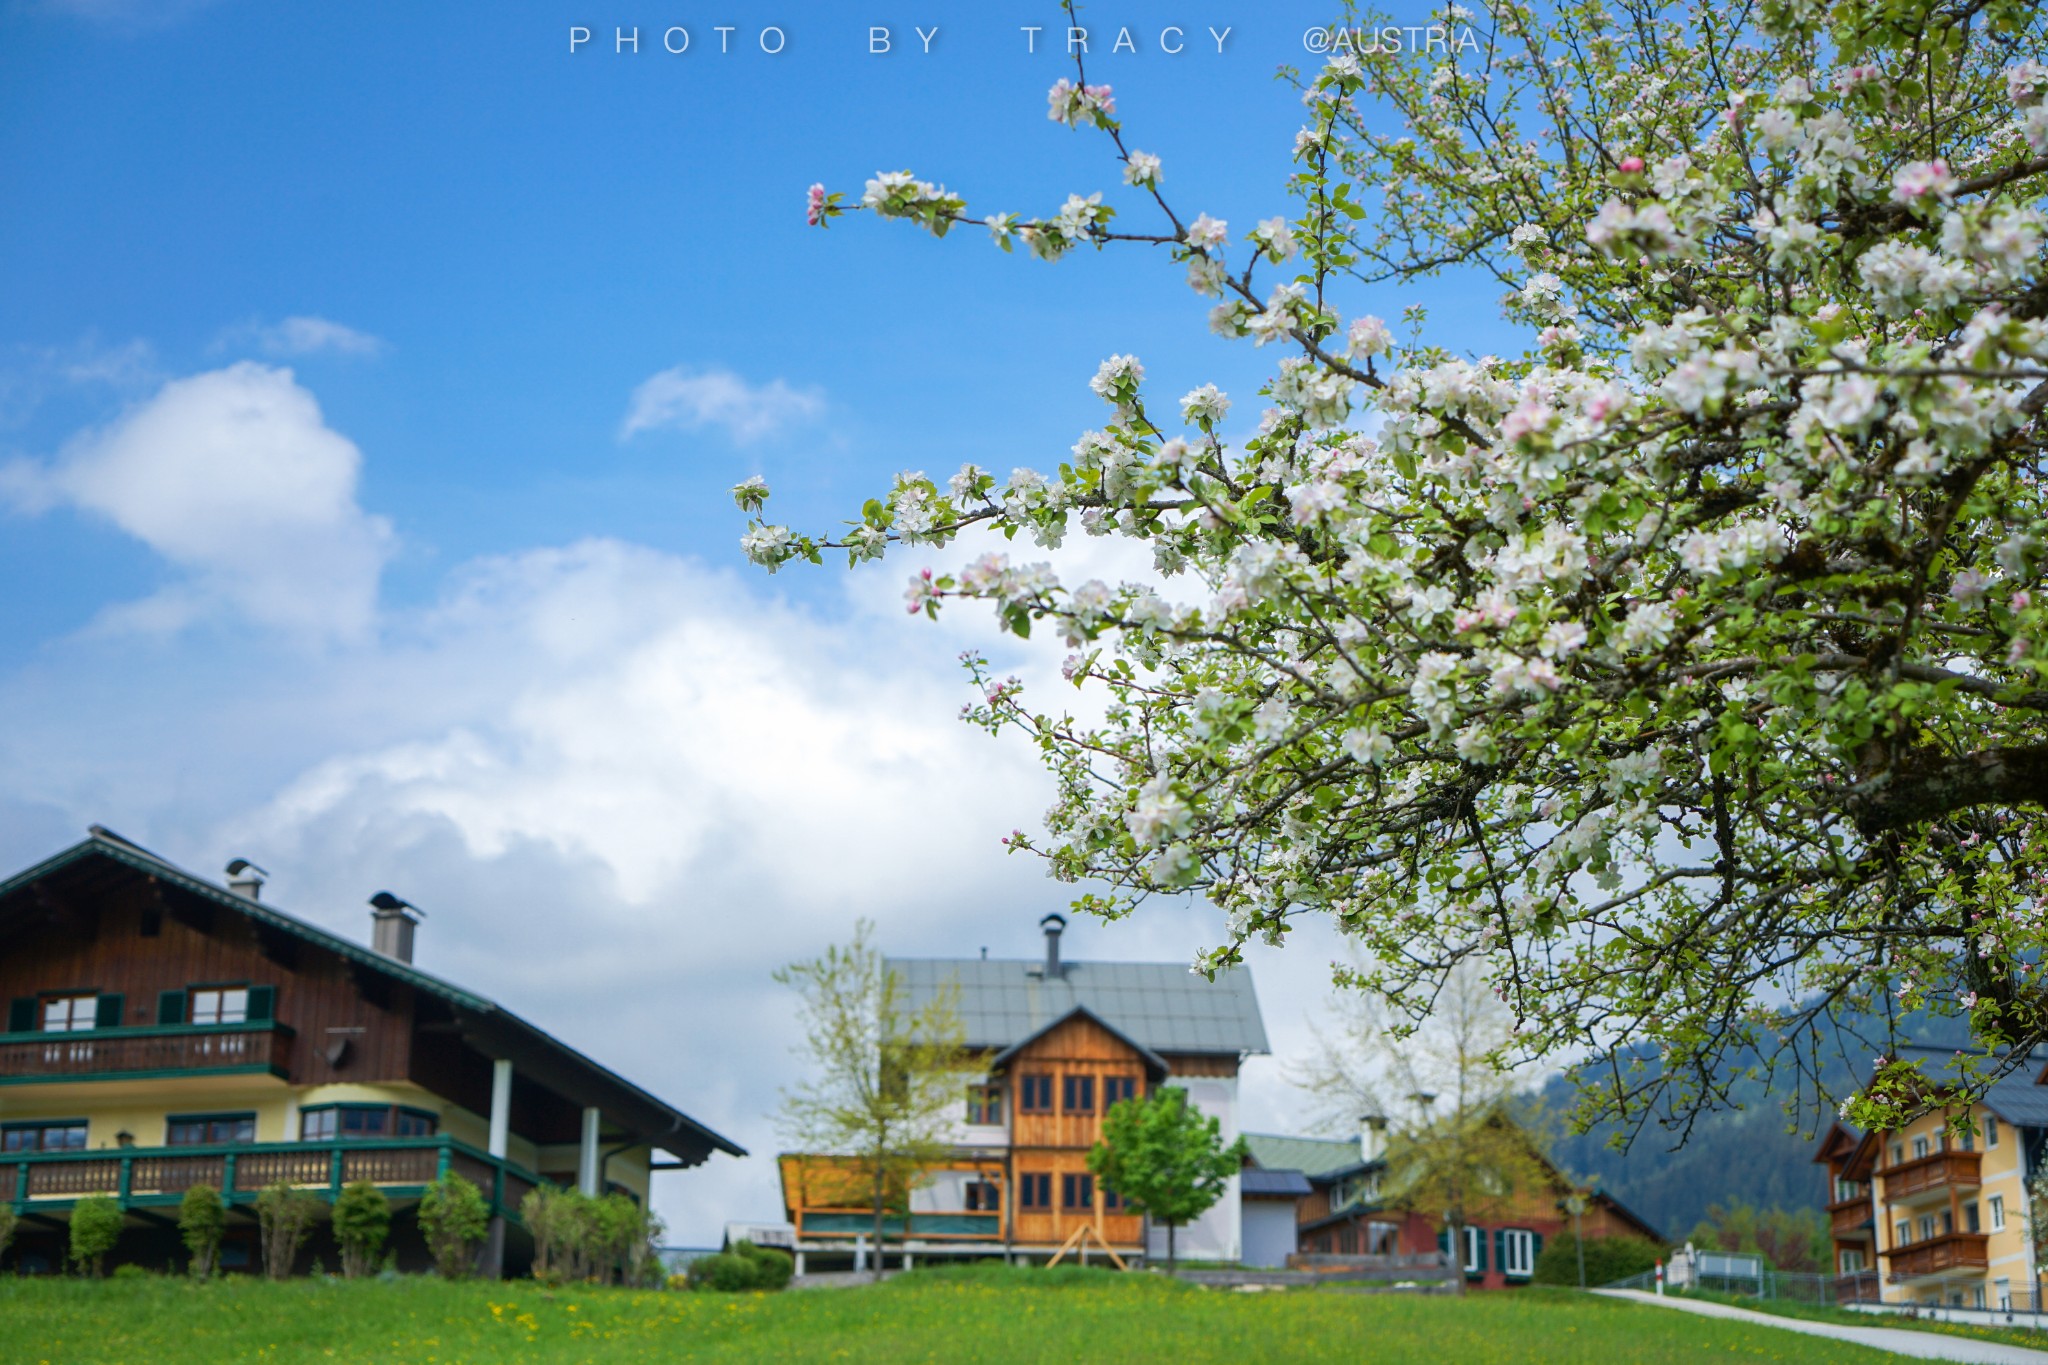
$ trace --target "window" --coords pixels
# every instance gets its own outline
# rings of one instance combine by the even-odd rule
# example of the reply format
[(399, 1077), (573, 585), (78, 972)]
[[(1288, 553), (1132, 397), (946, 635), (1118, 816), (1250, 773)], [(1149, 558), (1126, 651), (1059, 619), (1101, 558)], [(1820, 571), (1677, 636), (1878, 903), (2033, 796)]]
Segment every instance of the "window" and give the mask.
[(367, 1140), (389, 1137), (431, 1137), (437, 1130), (437, 1119), (430, 1113), (409, 1108), (377, 1105), (343, 1105), (323, 1106), (301, 1110), (301, 1141)]
[(1103, 1107), (1105, 1112), (1119, 1102), (1136, 1097), (1138, 1083), (1137, 1078), (1112, 1076), (1104, 1078), (1103, 1087)]
[(1464, 1269), (1467, 1274), (1482, 1274), (1485, 1269), (1485, 1244), (1486, 1234), (1484, 1229), (1468, 1226), (1463, 1231), (1465, 1246)]
[(86, 1147), (88, 1122), (81, 1119), (17, 1123), (0, 1125), (0, 1152), (22, 1152), (82, 1150)]
[(1912, 1154), (1915, 1159), (1923, 1158), (1929, 1155), (1930, 1147), (1928, 1138), (1924, 1135), (1912, 1138)]
[(247, 1022), (249, 993), (247, 986), (198, 988), (189, 992), (190, 1010), (188, 1022), (197, 1025), (237, 1024)]
[(1532, 1273), (1534, 1257), (1534, 1234), (1527, 1230), (1507, 1229), (1501, 1233), (1502, 1258), (1501, 1271), (1508, 1277), (1527, 1277)]
[(255, 1115), (251, 1113), (229, 1114), (173, 1116), (168, 1119), (166, 1129), (166, 1146), (242, 1143), (255, 1141)]
[(1840, 1202), (1864, 1197), (1866, 1191), (1860, 1182), (1841, 1178), (1837, 1178), (1834, 1184), (1834, 1200)]
[(1860, 1273), (1863, 1268), (1863, 1252), (1859, 1249), (1845, 1249), (1840, 1254), (1839, 1273), (1846, 1275)]
[(1964, 1230), (1973, 1233), (1980, 1231), (1980, 1214), (1978, 1202), (1972, 1201), (1962, 1206), (1964, 1218)]
[(1018, 1175), (1019, 1189), (1019, 1209), (1027, 1211), (1046, 1211), (1052, 1208), (1052, 1177), (1050, 1173), (1039, 1173), (1025, 1172)]
[(1935, 1234), (1935, 1219), (1930, 1215), (1922, 1215), (1918, 1221), (1919, 1240), (1926, 1240), (1932, 1238)]
[(1999, 1120), (1995, 1114), (1987, 1114), (1984, 1127), (1987, 1149), (1996, 1149), (1999, 1145)]
[(1989, 1230), (1996, 1232), (2005, 1231), (2005, 1222), (2004, 1199), (2002, 1194), (1993, 1194), (1988, 1197)]
[(1019, 1079), (1019, 1100), (1018, 1107), (1020, 1113), (1053, 1113), (1053, 1077), (1049, 1074), (1024, 1074)]
[(1000, 1187), (992, 1181), (977, 1180), (968, 1182), (965, 1188), (965, 1209), (972, 1212), (994, 1212), (1000, 1209)]
[(1892, 1159), (1892, 1164), (1896, 1166), (1905, 1163), (1905, 1149), (1902, 1143), (1894, 1142), (1891, 1147)]
[(1092, 1114), (1094, 1110), (1095, 1085), (1093, 1076), (1069, 1074), (1063, 1077), (1063, 1112), (1070, 1114)]
[(2000, 1278), (1993, 1281), (1993, 1299), (1996, 1306), (2000, 1311), (2010, 1311), (2012, 1306), (2010, 1279)]
[(1981, 1283), (1972, 1287), (1972, 1306), (1979, 1309), (1986, 1308), (1986, 1301), (1985, 1288)]
[(1067, 1173), (1062, 1176), (1062, 1207), (1067, 1210), (1091, 1210), (1093, 1206), (1094, 1178), (1090, 1173)]
[(1912, 1241), (1910, 1223), (1902, 1220), (1896, 1226), (1896, 1235), (1894, 1243), (1895, 1247), (1907, 1245)]
[(99, 996), (95, 994), (73, 994), (60, 996), (45, 997), (42, 1002), (41, 1029), (45, 1032), (63, 1032), (89, 1030), (96, 1026)]
[(1127, 1206), (1124, 1197), (1104, 1185), (1102, 1192), (1102, 1202), (1105, 1213), (1119, 1213), (1126, 1210)]
[(1959, 1137), (1959, 1146), (1961, 1151), (1970, 1152), (1975, 1150), (1974, 1133), (1966, 1132)]
[(967, 1087), (966, 1122), (971, 1125), (999, 1125), (1003, 1122), (1002, 1113), (1002, 1092), (999, 1085), (982, 1084)]

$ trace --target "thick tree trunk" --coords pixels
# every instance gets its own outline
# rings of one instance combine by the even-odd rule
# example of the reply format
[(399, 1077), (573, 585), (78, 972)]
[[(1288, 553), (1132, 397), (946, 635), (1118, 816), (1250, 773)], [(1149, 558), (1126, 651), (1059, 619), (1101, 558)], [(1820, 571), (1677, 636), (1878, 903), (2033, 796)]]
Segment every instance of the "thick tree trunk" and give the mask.
[(1902, 756), (1880, 786), (1859, 798), (1854, 807), (1855, 823), (1865, 837), (1907, 828), (1981, 804), (2048, 806), (2048, 745), (2019, 748), (1994, 748), (1960, 756), (1938, 755), (1923, 751)]

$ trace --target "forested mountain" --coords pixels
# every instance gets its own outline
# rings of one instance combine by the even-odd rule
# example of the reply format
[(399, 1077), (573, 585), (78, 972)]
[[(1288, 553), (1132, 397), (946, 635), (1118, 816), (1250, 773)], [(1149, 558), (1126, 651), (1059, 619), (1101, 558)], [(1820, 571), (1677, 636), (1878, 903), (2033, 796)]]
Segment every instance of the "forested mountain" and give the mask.
[[(1563, 1168), (1613, 1195), (1676, 1242), (1682, 1240), (1713, 1204), (1748, 1203), (1761, 1208), (1818, 1208), (1824, 1200), (1825, 1171), (1811, 1160), (1820, 1134), (1832, 1115), (1815, 1115), (1810, 1105), (1795, 1121), (1783, 1110), (1784, 1092), (1775, 1093), (1762, 1081), (1739, 1078), (1729, 1087), (1734, 1106), (1700, 1117), (1678, 1147), (1679, 1134), (1652, 1123), (1639, 1131), (1625, 1152), (1609, 1144), (1618, 1129), (1611, 1123), (1572, 1137), (1545, 1118), (1565, 1113), (1572, 1104), (1571, 1086), (1556, 1076), (1528, 1099), (1532, 1121), (1550, 1130), (1552, 1155)], [(1958, 1020), (1921, 1020), (1909, 1036), (1946, 1045), (1962, 1045), (1965, 1040)], [(1836, 1096), (1845, 1095), (1857, 1079), (1845, 1061), (1831, 1068), (1825, 1079)], [(1753, 1059), (1734, 1058), (1730, 1069), (1740, 1069)], [(1861, 1057), (1855, 1048), (1840, 1051)]]

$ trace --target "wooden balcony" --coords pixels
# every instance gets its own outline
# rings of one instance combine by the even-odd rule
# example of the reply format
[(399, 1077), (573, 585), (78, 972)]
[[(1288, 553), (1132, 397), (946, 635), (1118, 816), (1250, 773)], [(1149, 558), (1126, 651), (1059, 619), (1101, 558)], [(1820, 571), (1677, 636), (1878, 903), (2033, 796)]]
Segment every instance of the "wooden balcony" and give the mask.
[(1976, 1188), (1980, 1183), (1981, 1153), (1955, 1150), (1933, 1152), (1926, 1156), (1881, 1169), (1878, 1173), (1884, 1180), (1883, 1195), (1887, 1203), (1898, 1203), (1936, 1194), (1945, 1194), (1952, 1188)]
[(396, 1199), (415, 1196), (442, 1173), (451, 1171), (475, 1183), (495, 1211), (516, 1217), (520, 1201), (539, 1181), (535, 1174), (443, 1136), (349, 1141), (245, 1144), (6, 1154), (0, 1161), (0, 1201), (26, 1213), (65, 1208), (83, 1196), (112, 1195), (126, 1208), (176, 1205), (195, 1184), (212, 1185), (228, 1203), (251, 1204), (263, 1189), (282, 1182), (331, 1200), (347, 1184), (368, 1180)]
[(1834, 1302), (1839, 1304), (1856, 1303), (1876, 1303), (1881, 1301), (1879, 1276), (1875, 1271), (1865, 1270), (1837, 1276), (1833, 1282)]
[(1867, 1194), (1850, 1199), (1837, 1201), (1827, 1206), (1832, 1236), (1839, 1240), (1868, 1239), (1872, 1234), (1874, 1223), (1871, 1198)]
[(193, 1074), (266, 1073), (286, 1077), (293, 1030), (273, 1022), (226, 1025), (193, 1025), (98, 1029), (59, 1033), (44, 1032), (0, 1034), (0, 1084)]
[[(934, 1212), (914, 1211), (908, 1214), (886, 1213), (883, 1222), (884, 1240), (996, 1242), (1002, 1239), (1002, 1214), (995, 1211), (966, 1211)], [(872, 1210), (844, 1208), (799, 1208), (793, 1212), (797, 1239), (845, 1239), (849, 1244), (857, 1237), (872, 1236), (874, 1225)]]
[(1952, 1232), (1919, 1241), (1882, 1253), (1890, 1262), (1889, 1279), (1894, 1282), (1959, 1269), (1982, 1269), (1988, 1265), (1987, 1233)]

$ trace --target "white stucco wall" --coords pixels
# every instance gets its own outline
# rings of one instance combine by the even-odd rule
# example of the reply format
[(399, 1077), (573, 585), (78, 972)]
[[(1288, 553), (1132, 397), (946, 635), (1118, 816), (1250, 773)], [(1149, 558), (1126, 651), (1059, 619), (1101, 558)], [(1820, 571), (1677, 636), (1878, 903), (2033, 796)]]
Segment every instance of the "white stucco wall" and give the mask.
[[(1242, 1213), (1238, 1177), (1233, 1175), (1221, 1199), (1199, 1218), (1176, 1232), (1175, 1251), (1183, 1259), (1239, 1261), (1243, 1254)], [(1227, 1144), (1238, 1136), (1238, 1083), (1235, 1077), (1198, 1076), (1181, 1078), (1169, 1076), (1162, 1084), (1186, 1089), (1191, 1104), (1204, 1114), (1218, 1118), (1223, 1141)], [(1164, 1258), (1167, 1251), (1167, 1233), (1164, 1227), (1151, 1228), (1146, 1249), (1149, 1257)]]

